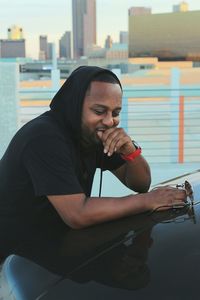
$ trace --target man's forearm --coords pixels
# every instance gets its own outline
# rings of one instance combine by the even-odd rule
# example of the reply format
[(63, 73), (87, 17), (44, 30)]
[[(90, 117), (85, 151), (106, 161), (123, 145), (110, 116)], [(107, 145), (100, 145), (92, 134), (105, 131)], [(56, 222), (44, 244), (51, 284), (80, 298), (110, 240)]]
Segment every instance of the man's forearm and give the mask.
[(160, 209), (167, 209), (179, 205), (177, 207), (184, 206), (187, 198), (186, 191), (167, 186), (165, 187), (157, 188), (147, 193), (143, 193), (134, 195), (130, 195), (122, 197), (86, 197), (84, 193), (79, 194), (65, 195), (51, 195), (47, 196), (49, 200), (65, 223), (74, 229), (78, 229), (90, 226), (95, 224), (113, 220), (123, 217), (151, 210)]
[(146, 194), (138, 194), (134, 195), (130, 195), (122, 197), (89, 197), (84, 200), (82, 204), (82, 207), (79, 212), (76, 219), (74, 219), (74, 223), (70, 225), (76, 229), (87, 227), (95, 224), (117, 219), (121, 218), (128, 215), (137, 214), (148, 210), (147, 200)]
[(151, 182), (151, 175), (150, 168), (148, 164), (144, 158), (140, 155), (135, 160), (126, 162), (125, 167), (125, 180), (126, 186), (135, 191), (140, 193), (143, 192), (147, 192), (150, 186)]

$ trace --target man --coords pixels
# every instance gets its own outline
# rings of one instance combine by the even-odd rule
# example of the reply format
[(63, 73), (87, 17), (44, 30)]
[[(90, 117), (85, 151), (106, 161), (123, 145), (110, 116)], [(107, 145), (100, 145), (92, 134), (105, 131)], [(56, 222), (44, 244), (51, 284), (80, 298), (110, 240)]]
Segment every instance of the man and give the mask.
[[(184, 204), (186, 196), (185, 191), (166, 187), (147, 192), (150, 186), (151, 178), (149, 166), (141, 154), (141, 151), (122, 128), (118, 127), (120, 112), (122, 108), (122, 87), (117, 77), (111, 71), (97, 67), (90, 67), (84, 66), (75, 70), (63, 85), (51, 102), (49, 111), (31, 121), (19, 130), (12, 140), (0, 163), (0, 224), (5, 240), (12, 240), (14, 236), (25, 236), (34, 232), (44, 226), (53, 229), (55, 224), (66, 224), (75, 229), (82, 228), (95, 224), (154, 209), (158, 207), (169, 208), (173, 203)], [(123, 184), (138, 193), (122, 197), (90, 197), (93, 179), (97, 167), (103, 170), (110, 170)]]

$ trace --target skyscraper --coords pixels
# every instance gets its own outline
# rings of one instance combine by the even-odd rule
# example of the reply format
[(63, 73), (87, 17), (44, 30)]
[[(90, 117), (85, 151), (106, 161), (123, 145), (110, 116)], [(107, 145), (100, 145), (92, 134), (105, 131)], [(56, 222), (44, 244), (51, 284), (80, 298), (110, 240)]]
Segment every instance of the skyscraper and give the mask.
[(47, 37), (46, 35), (43, 35), (39, 36), (39, 59), (46, 60), (48, 56), (48, 46)]
[(200, 24), (200, 10), (198, 11), (190, 11), (165, 13), (138, 15), (129, 15), (129, 57), (157, 57), (161, 60), (191, 60), (200, 61), (200, 34), (199, 30)]
[(119, 40), (120, 43), (123, 44), (128, 44), (128, 32), (126, 31), (120, 31)]
[(53, 46), (53, 43), (52, 42), (48, 42), (47, 45), (47, 58), (48, 60), (52, 60), (52, 56), (53, 48), (52, 50)]
[(10, 58), (25, 57), (25, 40), (23, 37), (23, 29), (15, 25), (11, 26), (13, 27), (8, 28), (7, 32), (8, 34), (8, 38), (6, 39), (1, 39), (0, 42), (0, 57), (5, 58)]
[(105, 48), (108, 49), (112, 47), (113, 41), (110, 35), (108, 35), (105, 41)]
[(74, 58), (79, 58), (80, 56), (87, 55), (92, 46), (96, 44), (96, 0), (72, 0), (73, 34), (73, 48)]
[(63, 35), (59, 41), (59, 57), (62, 58), (66, 58), (71, 59), (71, 33), (70, 31), (66, 31)]

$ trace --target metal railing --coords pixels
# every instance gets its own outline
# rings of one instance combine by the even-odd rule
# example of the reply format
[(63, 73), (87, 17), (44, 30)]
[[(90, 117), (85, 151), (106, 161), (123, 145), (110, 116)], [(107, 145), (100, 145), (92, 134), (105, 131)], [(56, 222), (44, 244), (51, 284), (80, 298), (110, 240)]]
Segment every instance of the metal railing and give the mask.
[[(200, 86), (175, 88), (163, 87), (150, 88), (146, 87), (140, 89), (132, 87), (124, 87), (123, 98), (123, 107), (121, 115), (121, 126), (125, 128), (131, 137), (139, 142), (143, 149), (143, 153), (150, 163), (155, 163), (164, 162), (171, 163), (200, 162)], [(20, 126), (48, 109), (49, 102), (53, 97), (56, 91), (48, 89), (28, 89), (30, 90), (20, 89)]]
[(121, 123), (124, 128), (126, 128), (131, 137), (139, 142), (143, 148), (143, 152), (150, 162), (165, 162), (169, 163), (200, 162), (200, 87), (188, 88), (190, 87), (185, 88), (175, 89), (160, 88), (150, 89), (142, 89), (124, 88), (124, 98), (123, 111)]

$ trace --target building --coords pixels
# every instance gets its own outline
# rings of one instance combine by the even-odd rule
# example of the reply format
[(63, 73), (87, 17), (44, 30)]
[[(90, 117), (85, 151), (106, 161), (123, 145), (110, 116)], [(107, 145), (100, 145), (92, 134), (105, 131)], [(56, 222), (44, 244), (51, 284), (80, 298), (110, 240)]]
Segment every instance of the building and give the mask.
[(72, 14), (73, 36), (73, 55), (75, 59), (76, 59), (82, 56), (87, 56), (88, 52), (88, 49), (91, 49), (96, 43), (96, 0), (73, 0), (72, 3)]
[(40, 35), (39, 38), (39, 59), (44, 60), (46, 60), (48, 56), (48, 46), (47, 35)]
[(48, 60), (52, 60), (53, 47), (53, 43), (51, 42), (52, 43), (48, 42), (47, 45), (47, 58)]
[(1, 39), (0, 42), (0, 57), (3, 58), (12, 58), (25, 57), (25, 39), (14, 40), (6, 39)]
[(126, 31), (120, 31), (119, 38), (119, 43), (122, 44), (128, 44), (128, 32)]
[(64, 58), (71, 59), (72, 58), (71, 47), (71, 33), (70, 31), (66, 31), (63, 35), (59, 41), (59, 56), (60, 58)]
[(134, 14), (134, 16), (141, 15), (147, 15), (151, 14), (151, 8), (147, 7), (131, 7), (128, 12), (129, 14), (129, 16), (133, 16)]
[(23, 29), (15, 25), (11, 26), (13, 27), (8, 28), (7, 32), (8, 38), (6, 39), (1, 39), (0, 42), (0, 57), (3, 58), (12, 58), (25, 57), (25, 40), (23, 37)]
[(18, 25), (13, 25), (10, 29), (9, 27), (7, 31), (8, 37), (8, 39), (11, 40), (22, 40), (23, 38), (23, 29), (17, 26)]
[(111, 48), (109, 49), (107, 49), (105, 57), (106, 57), (106, 59), (114, 60), (114, 59), (118, 60), (122, 59), (120, 60), (127, 60), (128, 58), (128, 48), (127, 44), (125, 44), (113, 43)]
[(188, 3), (184, 2), (181, 2), (181, 3), (177, 5), (173, 5), (173, 12), (184, 12), (189, 11), (189, 7)]
[(156, 14), (138, 15), (129, 15), (129, 57), (157, 57), (161, 60), (191, 60), (196, 61), (200, 60), (200, 11), (187, 11), (183, 12), (177, 12)]
[(49, 44), (47, 35), (42, 35), (40, 36), (39, 37), (39, 60), (51, 60), (52, 58), (52, 44), (54, 43), (50, 43)]
[(112, 47), (113, 41), (110, 35), (108, 35), (105, 41), (105, 48), (108, 49)]
[(18, 86), (19, 88), (19, 67), (17, 63), (0, 62), (0, 79), (1, 77), (0, 84), (0, 135), (1, 139), (0, 146), (0, 160), (11, 139), (16, 132), (18, 128), (19, 101)]

